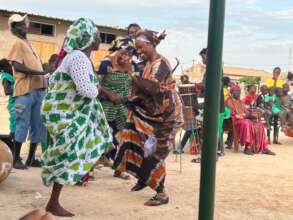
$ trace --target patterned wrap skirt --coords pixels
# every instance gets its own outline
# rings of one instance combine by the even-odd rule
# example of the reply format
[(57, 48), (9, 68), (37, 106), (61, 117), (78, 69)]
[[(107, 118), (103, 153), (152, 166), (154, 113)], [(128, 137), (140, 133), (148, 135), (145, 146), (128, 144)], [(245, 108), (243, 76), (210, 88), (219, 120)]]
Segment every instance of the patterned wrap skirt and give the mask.
[[(69, 74), (62, 72), (56, 72), (43, 101), (42, 110), (41, 114), (45, 125), (48, 131), (48, 143), (43, 151), (41, 159), (43, 164), (42, 169), (42, 178), (45, 185), (49, 185), (52, 183), (66, 184), (73, 185), (81, 181), (84, 176), (91, 170), (101, 155), (112, 146), (112, 135), (99, 100), (85, 97), (77, 93), (75, 85)], [(92, 74), (90, 78), (93, 83), (97, 82), (95, 77)]]

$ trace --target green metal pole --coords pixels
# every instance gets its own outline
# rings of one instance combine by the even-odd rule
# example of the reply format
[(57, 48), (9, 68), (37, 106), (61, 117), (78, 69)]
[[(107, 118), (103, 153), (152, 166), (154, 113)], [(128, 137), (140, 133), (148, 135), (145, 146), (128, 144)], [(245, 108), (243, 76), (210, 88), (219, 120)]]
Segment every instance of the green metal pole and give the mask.
[(216, 173), (216, 153), (218, 141), (218, 134), (217, 129), (218, 125), (220, 102), (220, 98), (222, 75), (222, 57), (223, 39), (224, 29), (225, 7), (225, 0), (210, 0), (209, 30), (208, 37), (208, 59), (205, 92), (204, 116), (203, 137), (203, 142), (201, 162), (200, 192), (199, 209), (199, 220), (213, 220), (214, 218), (215, 185)]

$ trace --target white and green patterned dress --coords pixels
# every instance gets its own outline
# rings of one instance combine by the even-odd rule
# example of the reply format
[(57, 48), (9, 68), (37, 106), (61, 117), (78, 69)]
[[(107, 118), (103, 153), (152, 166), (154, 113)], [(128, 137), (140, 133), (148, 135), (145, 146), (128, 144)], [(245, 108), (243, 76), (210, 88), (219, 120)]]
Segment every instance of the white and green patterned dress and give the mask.
[(93, 71), (92, 64), (85, 54), (78, 50), (74, 50), (64, 58), (60, 66), (52, 75), (50, 79), (50, 84), (42, 105), (42, 116), (49, 133), (48, 146), (43, 152), (42, 157), (43, 168), (42, 177), (45, 186), (54, 183), (74, 185), (81, 180), (83, 176), (89, 172), (103, 152), (111, 146), (112, 140), (111, 132), (105, 117), (101, 104), (97, 98), (98, 90), (96, 86), (97, 80)]

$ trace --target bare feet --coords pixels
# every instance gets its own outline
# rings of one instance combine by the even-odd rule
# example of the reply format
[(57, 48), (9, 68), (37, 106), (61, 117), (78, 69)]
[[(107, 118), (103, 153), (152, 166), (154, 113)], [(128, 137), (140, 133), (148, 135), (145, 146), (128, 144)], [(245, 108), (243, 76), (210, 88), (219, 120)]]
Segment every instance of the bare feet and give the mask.
[(263, 154), (275, 156), (276, 154), (270, 150), (268, 149), (267, 149), (262, 152)]
[(275, 140), (274, 139), (273, 144), (282, 145), (282, 143), (277, 140)]
[(246, 148), (245, 147), (244, 154), (249, 155), (254, 155), (252, 151), (250, 150), (252, 149)]
[(48, 212), (55, 216), (64, 217), (73, 217), (74, 215), (74, 214), (66, 210), (58, 203), (51, 203), (50, 201), (47, 205), (46, 210)]

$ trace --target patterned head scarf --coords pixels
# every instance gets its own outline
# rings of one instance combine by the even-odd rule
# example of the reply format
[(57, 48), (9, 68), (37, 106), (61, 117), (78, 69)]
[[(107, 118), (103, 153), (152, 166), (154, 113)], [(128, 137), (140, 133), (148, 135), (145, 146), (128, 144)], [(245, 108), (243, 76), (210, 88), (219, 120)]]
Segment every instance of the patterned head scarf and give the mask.
[(234, 83), (234, 85), (233, 83), (230, 88), (230, 92), (232, 95), (235, 91), (240, 90), (240, 89), (239, 85)]
[(127, 50), (133, 54), (135, 50), (134, 41), (130, 38), (117, 38), (117, 39), (113, 41), (111, 47), (110, 46), (109, 51), (114, 52), (118, 51), (119, 50)]
[(87, 48), (96, 40), (100, 38), (99, 36), (100, 36), (98, 29), (92, 20), (84, 18), (79, 18), (79, 19), (75, 21), (72, 25), (71, 24), (68, 30), (67, 29), (66, 38), (64, 44), (64, 50), (68, 53), (69, 53), (76, 49), (83, 50)]

